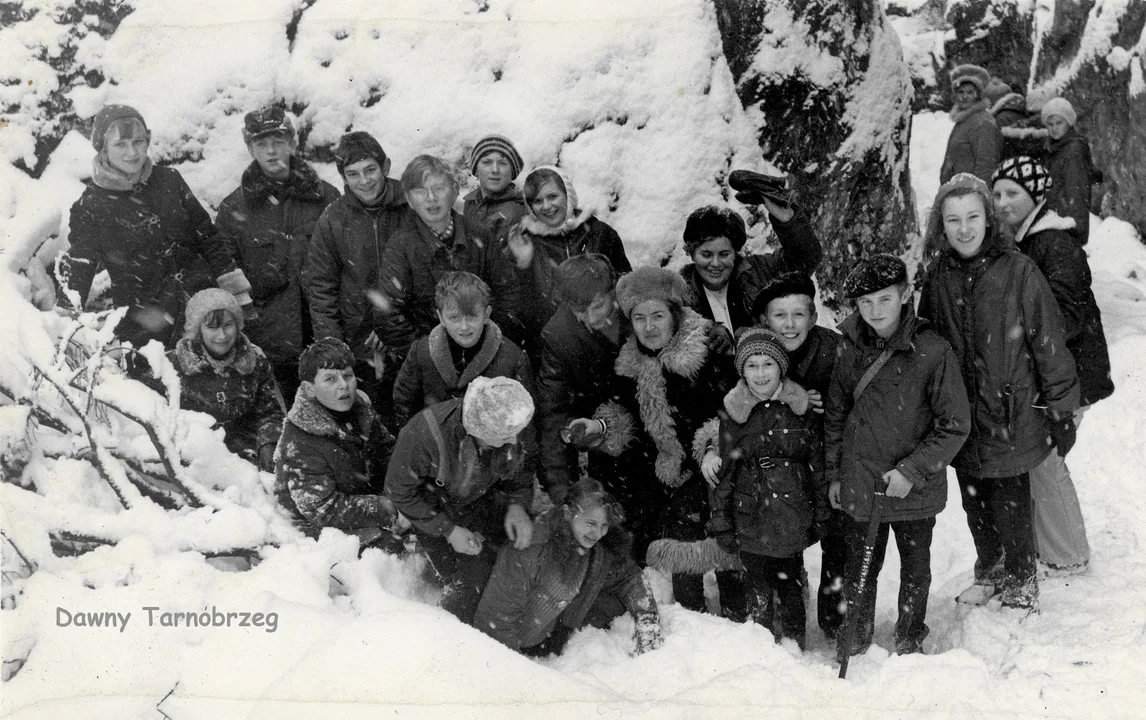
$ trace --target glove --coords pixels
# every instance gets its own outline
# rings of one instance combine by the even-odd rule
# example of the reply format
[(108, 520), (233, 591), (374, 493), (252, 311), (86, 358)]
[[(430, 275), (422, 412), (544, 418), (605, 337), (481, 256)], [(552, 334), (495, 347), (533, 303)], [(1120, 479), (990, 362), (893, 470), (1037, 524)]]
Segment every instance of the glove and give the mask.
[(1060, 457), (1065, 457), (1075, 443), (1077, 438), (1077, 430), (1074, 423), (1073, 415), (1068, 414), (1064, 417), (1052, 417), (1050, 427), (1050, 435)]
[(714, 322), (709, 325), (707, 329), (706, 344), (710, 352), (716, 355), (733, 355), (735, 350), (732, 338), (728, 330), (723, 324)]
[(640, 655), (660, 647), (662, 643), (662, 638), (659, 617), (655, 611), (640, 612), (635, 619), (634, 637), (636, 642), (635, 654)]
[(736, 199), (746, 205), (762, 205), (765, 198), (784, 208), (790, 208), (793, 204), (788, 176), (770, 176), (748, 170), (737, 170), (732, 172), (729, 178), (729, 184), (736, 192)]
[(715, 540), (718, 546), (725, 552), (732, 555), (740, 553), (735, 531), (730, 530), (717, 533), (712, 536)]

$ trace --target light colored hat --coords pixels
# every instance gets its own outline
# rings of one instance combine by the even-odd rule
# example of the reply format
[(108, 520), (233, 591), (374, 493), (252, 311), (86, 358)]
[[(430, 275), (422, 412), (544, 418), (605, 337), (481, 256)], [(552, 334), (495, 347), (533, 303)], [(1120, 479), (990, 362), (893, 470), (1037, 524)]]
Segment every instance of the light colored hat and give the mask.
[(468, 434), (476, 438), (487, 441), (501, 440), (519, 434), (531, 421), (534, 411), (534, 404), (531, 396), (521, 383), (514, 379), (503, 377), (488, 378), (479, 376), (469, 383), (463, 400), (462, 417), (463, 426)]
[(185, 312), (184, 338), (193, 339), (198, 337), (203, 322), (212, 311), (221, 309), (227, 311), (234, 317), (238, 331), (243, 332), (243, 314), (237, 301), (233, 294), (219, 288), (208, 288), (198, 292), (188, 301)]
[(1051, 116), (1060, 116), (1072, 127), (1077, 123), (1077, 114), (1071, 103), (1064, 98), (1060, 97), (1056, 97), (1048, 101), (1043, 107), (1041, 111), (1041, 117), (1044, 127)]

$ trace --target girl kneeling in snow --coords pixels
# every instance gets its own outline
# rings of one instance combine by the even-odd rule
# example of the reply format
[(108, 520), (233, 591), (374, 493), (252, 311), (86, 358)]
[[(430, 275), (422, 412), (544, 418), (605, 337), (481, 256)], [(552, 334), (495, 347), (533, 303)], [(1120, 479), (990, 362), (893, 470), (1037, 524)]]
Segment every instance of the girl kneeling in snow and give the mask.
[[(706, 529), (726, 553), (738, 553), (745, 568), (750, 618), (772, 631), (778, 641), (783, 637), (793, 638), (802, 650), (806, 645), (803, 553), (814, 525), (822, 529), (829, 516), (819, 415), (812, 413), (798, 415), (780, 399), (789, 359), (779, 338), (763, 328), (750, 328), (741, 334), (736, 348), (736, 367), (742, 378), (725, 397), (719, 421), (718, 445), (708, 448), (701, 467), (706, 479), (717, 484), (711, 494), (711, 515)], [(698, 433), (697, 446), (713, 435), (712, 422)], [(779, 597), (779, 627), (775, 625), (774, 592)]]
[(627, 608), (635, 620), (636, 653), (640, 654), (660, 646), (661, 637), (657, 605), (637, 565), (631, 558), (632, 537), (620, 525), (625, 517), (619, 503), (595, 480), (583, 479), (574, 484), (565, 503), (537, 519), (531, 545), (522, 551), (508, 544), (502, 550), (478, 606), (474, 626), (522, 654), (539, 657), (561, 651), (573, 630), (588, 624), (603, 628)]
[(257, 464), (262, 471), (272, 472), (274, 468), (273, 453), (281, 432), (284, 414), (282, 403), (269, 362), (260, 348), (250, 342), (243, 332), (243, 314), (233, 294), (221, 289), (211, 288), (196, 293), (187, 303), (184, 335), (168, 356), (181, 377), (181, 408), (211, 414), (225, 430), (225, 443), (229, 450)]

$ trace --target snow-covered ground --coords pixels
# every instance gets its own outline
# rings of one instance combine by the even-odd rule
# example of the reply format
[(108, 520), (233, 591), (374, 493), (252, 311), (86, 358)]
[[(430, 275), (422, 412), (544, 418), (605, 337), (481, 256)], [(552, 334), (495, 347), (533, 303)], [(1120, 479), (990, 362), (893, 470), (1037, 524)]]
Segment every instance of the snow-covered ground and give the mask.
[[(910, 718), (1137, 718), (1146, 714), (1146, 606), (1138, 596), (1146, 584), (1146, 498), (1139, 479), (1146, 457), (1146, 250), (1128, 224), (1112, 219), (1093, 224), (1089, 253), (1111, 352), (1116, 394), (1088, 412), (1070, 459), (1095, 555), (1085, 575), (1042, 583), (1042, 614), (1022, 620), (994, 608), (958, 609), (951, 598), (969, 582), (974, 553), (953, 481), (933, 540), (933, 580), (926, 655), (889, 656), (899, 564), (893, 543), (881, 578), (874, 647), (852, 663), (847, 681), (837, 680), (830, 646), (813, 626), (805, 654), (760, 629), (664, 605), (665, 646), (644, 656), (631, 657), (631, 620), (576, 634), (562, 657), (538, 662), (522, 658), (436, 608), (416, 563), (369, 552), (357, 559), (354, 543), (336, 532), (308, 542), (287, 528), (266, 493), (268, 479), (230, 456), (199, 415), (166, 416), (150, 394), (124, 387), (106, 390), (135, 413), (156, 417), (189, 463), (185, 480), (203, 493), (206, 507), (165, 514), (142, 502), (127, 512), (85, 462), (55, 458), (63, 448), (25, 433), (26, 407), (0, 404), (0, 455), (32, 448), (21, 484), (0, 483), (5, 581), (0, 623), (5, 673), (19, 671), (0, 687), (0, 716), (17, 718), (366, 718), (385, 717)], [(386, 79), (397, 104), (421, 102), (457, 160), (465, 139), (491, 124), (512, 134), (531, 158), (552, 159), (569, 128), (605, 106), (624, 107), (631, 120), (584, 133), (561, 153), (583, 178), (583, 194), (607, 202), (612, 190), (632, 188), (610, 217), (649, 261), (665, 254), (684, 219), (679, 203), (720, 197), (713, 179), (728, 157), (759, 162), (721, 60), (714, 21), (699, 2), (649, 2), (627, 4), (624, 17), (597, 15), (556, 27), (551, 3), (493, 3), (490, 12), (444, 24), (456, 45), (420, 37), (413, 20)], [(102, 55), (123, 79), (106, 100), (137, 98), (156, 131), (158, 152), (185, 153), (192, 124), (205, 120), (201, 160), (181, 166), (204, 202), (216, 203), (246, 163), (236, 115), (210, 103), (217, 81), (247, 80), (235, 108), (268, 99), (267, 84), (316, 100), (308, 117), (329, 142), (358, 109), (348, 87), (319, 82), (318, 69), (329, 58), (333, 77), (370, 67), (361, 57), (377, 40), (367, 22), (340, 40), (337, 9), (302, 23), (290, 63), (311, 64), (277, 79), (266, 64), (229, 65), (224, 56), (245, 45), (251, 55), (287, 62), (282, 40), (253, 22), (245, 32), (190, 44), (201, 61), (192, 74), (175, 60), (180, 43), (206, 37), (203, 10), (167, 18), (163, 38), (146, 35), (159, 5), (140, 1), (132, 31), (108, 41)], [(0, 163), (0, 218), (5, 219), (0, 274), (0, 383), (29, 388), (31, 362), (54, 378), (52, 345), (65, 322), (31, 308), (26, 279), (15, 274), (39, 239), (65, 229), (60, 215), (78, 195), (91, 148), (77, 133), (65, 139), (42, 178), (35, 181)], [(436, 77), (432, 60), (482, 52), (504, 61), (505, 98), (524, 92), (532, 115), (496, 114), (497, 102), (450, 103), (418, 88)], [(911, 148), (918, 208), (929, 207), (950, 122), (944, 115), (917, 116)], [(249, 572), (227, 572), (198, 553), (263, 539), (282, 543)], [(120, 541), (77, 558), (54, 558), (48, 545), (46, 527), (74, 529)], [(417, 151), (417, 122), (364, 113), (358, 120), (387, 134), (399, 167)], [(113, 414), (103, 445), (139, 458), (151, 451), (139, 428)], [(504, 21), (510, 11), (524, 21), (495, 48), (479, 42), (474, 23)], [(494, 82), (436, 78), (455, 96), (485, 99)], [(164, 613), (207, 613), (213, 627), (164, 626)], [(681, 43), (653, 43), (667, 27), (644, 19), (654, 11), (673, 15)], [(116, 627), (77, 627), (77, 615), (117, 613)], [(457, 3), (394, 3), (413, 19), (426, 8), (456, 11)], [(475, 107), (479, 117), (439, 117), (448, 107)], [(22, 579), (16, 547), (40, 570)], [(673, 183), (668, 197), (643, 184), (646, 177)], [(264, 5), (279, 25), (292, 2)], [(232, 19), (233, 4), (218, 3), (212, 23)], [(247, 613), (261, 625), (242, 627), (231, 613)], [(806, 555), (809, 574), (818, 575), (818, 550)], [(602, 74), (595, 85), (576, 81), (577, 73)], [(198, 78), (176, 92), (171, 76)]]

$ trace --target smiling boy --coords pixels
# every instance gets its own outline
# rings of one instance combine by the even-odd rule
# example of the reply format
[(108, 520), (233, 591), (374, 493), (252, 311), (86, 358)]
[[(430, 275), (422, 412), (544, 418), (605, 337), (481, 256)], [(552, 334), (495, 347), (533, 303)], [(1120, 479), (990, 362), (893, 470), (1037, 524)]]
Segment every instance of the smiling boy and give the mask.
[(525, 201), (522, 193), (514, 183), (514, 179), (521, 174), (524, 164), (521, 156), (509, 138), (498, 135), (489, 135), (479, 140), (474, 146), (470, 156), (470, 171), (479, 180), (479, 187), (464, 197), (463, 216), (482, 225), (493, 237), (500, 237), (525, 216)]

